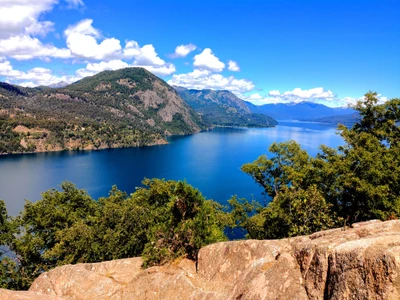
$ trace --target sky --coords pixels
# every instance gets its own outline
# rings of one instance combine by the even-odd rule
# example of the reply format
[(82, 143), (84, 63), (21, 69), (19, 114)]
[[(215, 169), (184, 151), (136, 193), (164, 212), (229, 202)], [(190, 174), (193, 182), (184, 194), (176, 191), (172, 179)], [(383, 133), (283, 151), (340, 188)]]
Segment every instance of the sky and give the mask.
[(242, 99), (258, 104), (310, 101), (334, 107), (352, 105), (369, 90), (378, 92), (381, 102), (400, 97), (400, 0), (299, 0), (293, 1), (245, 0), (168, 0), (112, 0), (0, 0), (0, 81), (31, 87), (56, 83), (62, 81), (70, 83), (105, 70), (114, 70), (127, 67), (144, 67), (170, 84), (187, 88), (229, 90)]

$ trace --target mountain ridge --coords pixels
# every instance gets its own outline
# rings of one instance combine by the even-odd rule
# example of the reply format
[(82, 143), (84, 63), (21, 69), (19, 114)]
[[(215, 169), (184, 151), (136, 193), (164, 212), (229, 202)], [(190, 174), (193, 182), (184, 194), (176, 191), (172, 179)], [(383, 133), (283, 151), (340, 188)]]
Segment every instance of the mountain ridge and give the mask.
[(282, 103), (266, 104), (259, 106), (255, 105), (251, 102), (245, 101), (246, 104), (252, 112), (259, 113), (267, 114), (276, 119), (281, 120), (310, 120), (343, 115), (355, 113), (354, 109), (348, 108), (332, 108), (325, 105), (307, 101), (297, 103), (293, 102), (289, 103)]
[(206, 89), (202, 90), (192, 89), (188, 89), (180, 87), (174, 87), (177, 92), (179, 93), (183, 100), (202, 116), (205, 121), (215, 126), (234, 126), (257, 127), (271, 127), (276, 125), (277, 121), (266, 115), (256, 113), (252, 113), (250, 109), (243, 100), (239, 98), (231, 92), (226, 90), (216, 90)]
[(36, 152), (83, 149), (94, 149), (137, 146), (142, 146), (167, 143), (165, 136), (179, 134), (191, 134), (206, 129), (207, 125), (203, 122), (200, 116), (194, 112), (166, 82), (143, 68), (126, 68), (115, 71), (105, 71), (86, 78), (62, 88), (51, 88), (47, 87), (27, 88), (4, 83), (0, 83), (0, 127), (2, 134), (0, 141), (0, 153)]

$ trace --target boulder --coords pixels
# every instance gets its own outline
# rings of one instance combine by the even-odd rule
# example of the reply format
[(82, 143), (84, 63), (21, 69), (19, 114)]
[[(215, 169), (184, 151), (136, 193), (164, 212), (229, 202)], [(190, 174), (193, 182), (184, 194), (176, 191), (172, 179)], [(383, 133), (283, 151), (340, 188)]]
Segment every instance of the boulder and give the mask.
[(132, 258), (98, 263), (69, 265), (58, 267), (38, 277), (27, 292), (16, 292), (0, 289), (0, 299), (18, 300), (23, 299), (148, 299), (333, 299), (400, 299), (400, 220), (382, 222), (375, 220), (355, 224), (350, 228), (341, 228), (318, 232), (311, 235), (279, 240), (248, 240), (218, 243), (202, 248), (199, 253), (197, 264), (187, 259), (177, 260), (167, 265), (145, 269), (141, 268), (142, 262), (141, 258)]

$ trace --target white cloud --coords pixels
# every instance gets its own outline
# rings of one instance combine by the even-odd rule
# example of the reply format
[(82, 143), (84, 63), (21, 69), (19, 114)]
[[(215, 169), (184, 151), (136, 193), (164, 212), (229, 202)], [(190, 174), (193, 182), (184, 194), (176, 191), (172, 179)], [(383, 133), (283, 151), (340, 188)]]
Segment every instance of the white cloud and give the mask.
[[(271, 90), (268, 94), (263, 96), (258, 93), (254, 93), (250, 95), (237, 95), (242, 99), (251, 102), (256, 105), (272, 104), (283, 103), (289, 103), (312, 102), (316, 103), (323, 104), (330, 107), (345, 107), (352, 106), (357, 103), (357, 101), (363, 100), (364, 96), (356, 98), (352, 97), (346, 97), (340, 98), (334, 95), (334, 94), (331, 90), (327, 90), (321, 87), (306, 90), (302, 90), (301, 88), (295, 88), (294, 90), (281, 93), (277, 90)], [(378, 94), (378, 104), (382, 104), (388, 100), (388, 98)]]
[(42, 85), (48, 85), (62, 81), (69, 83), (74, 82), (80, 78), (73, 76), (60, 76), (60, 77), (53, 75), (51, 70), (45, 68), (37, 67), (32, 69), (25, 72), (24, 71), (14, 70), (9, 61), (3, 60), (0, 64), (0, 76), (5, 76), (7, 81), (11, 81), (20, 85), (32, 87)]
[(228, 63), (228, 70), (236, 72), (240, 71), (240, 68), (237, 62), (230, 60)]
[(279, 90), (273, 90), (271, 91), (270, 91), (268, 95), (273, 97), (280, 96), (280, 94)]
[(254, 104), (259, 105), (265, 104), (282, 103), (297, 103), (306, 101), (311, 102), (322, 103), (322, 102), (326, 103), (336, 101), (337, 99), (331, 90), (325, 90), (323, 87), (311, 88), (313, 89), (304, 90), (300, 88), (296, 88), (291, 91), (287, 91), (282, 93), (278, 90), (271, 90), (268, 95), (262, 96), (257, 93), (257, 98), (251, 97), (254, 95), (246, 96), (242, 96), (243, 99), (250, 101)]
[(284, 103), (297, 103), (306, 101), (309, 102), (323, 103), (325, 104), (337, 100), (335, 96), (332, 91), (323, 89), (322, 87), (312, 88), (313, 89), (304, 90), (300, 88), (296, 88), (291, 91), (287, 91), (282, 93), (278, 90), (271, 90), (267, 95), (263, 96), (259, 94), (254, 94), (247, 96), (242, 95), (242, 99), (249, 101), (257, 105), (269, 104)]
[(16, 35), (25, 34), (30, 34), (34, 35), (37, 34), (44, 35), (52, 29), (53, 23), (46, 21), (39, 21), (39, 17), (43, 12), (50, 11), (57, 2), (57, 0), (2, 0), (0, 7), (0, 38), (8, 38)]
[(122, 54), (122, 48), (119, 40), (112, 38), (105, 39), (98, 44), (96, 38), (97, 40), (101, 36), (100, 32), (92, 26), (93, 19), (84, 19), (76, 24), (68, 27), (64, 32), (66, 36), (66, 43), (73, 56), (84, 59), (107, 60), (111, 60), (120, 57)]
[(300, 88), (296, 88), (292, 91), (288, 91), (283, 93), (283, 94), (276, 96), (292, 102), (307, 100), (312, 99), (318, 99), (333, 100), (334, 98), (334, 94), (329, 90), (325, 90), (321, 87), (311, 89), (307, 90), (303, 90)]
[(159, 66), (134, 65), (136, 67), (142, 67), (153, 73), (158, 76), (166, 76), (170, 75), (176, 71), (176, 69), (174, 65), (172, 64), (165, 64), (167, 65)]
[(210, 71), (206, 70), (195, 69), (194, 71), (189, 73), (183, 74), (179, 74), (173, 75), (172, 79), (168, 81), (168, 84), (177, 86), (181, 86), (186, 88), (197, 89), (206, 89), (229, 90), (238, 93), (244, 93), (253, 90), (255, 86), (251, 81), (244, 79), (237, 79), (232, 76), (228, 77), (225, 77), (220, 74), (212, 74)]
[(77, 70), (76, 73), (77, 77), (81, 78), (94, 75), (100, 72), (107, 70), (115, 70), (128, 67), (129, 65), (125, 62), (121, 60), (112, 60), (112, 61), (96, 63), (90, 63), (84, 68)]
[[(136, 41), (130, 40), (126, 41), (124, 49), (120, 46), (120, 41), (114, 38), (103, 39), (99, 44), (97, 40), (101, 40), (101, 32), (92, 26), (93, 20), (89, 19), (85, 19), (74, 25), (67, 28), (64, 32), (67, 38), (67, 46), (71, 51), (72, 55), (78, 58), (88, 60), (102, 60), (101, 64), (105, 67), (105, 62), (109, 62), (111, 66), (117, 61), (121, 61), (121, 59), (134, 59), (130, 66), (143, 67), (157, 75), (164, 76), (174, 73), (176, 70), (174, 65), (165, 61), (159, 57), (153, 45), (149, 44), (140, 47)], [(80, 69), (79, 74), (85, 74), (93, 72), (85, 69)], [(128, 63), (124, 62), (124, 66), (128, 66)]]
[(65, 0), (68, 5), (68, 8), (73, 9), (71, 8), (76, 8), (83, 7), (84, 5), (83, 1), (81, 0)]
[(142, 67), (159, 76), (165, 76), (170, 75), (176, 71), (175, 67), (172, 63), (168, 63), (159, 57), (153, 45), (149, 44), (142, 47), (140, 47), (138, 43), (134, 41), (128, 41), (124, 49), (124, 56), (128, 58), (133, 58), (134, 60), (132, 66), (138, 67)]
[(225, 64), (219, 60), (219, 58), (215, 56), (210, 48), (207, 48), (203, 50), (203, 52), (195, 56), (193, 65), (198, 68), (207, 70), (215, 72), (220, 72), (225, 68)]
[(135, 65), (148, 66), (163, 66), (166, 64), (165, 61), (158, 57), (158, 55), (155, 51), (155, 49), (153, 45), (149, 44), (150, 45), (144, 45), (140, 50), (139, 54), (134, 56), (135, 60)]
[(191, 44), (183, 45), (184, 44), (177, 46), (173, 55), (171, 56), (176, 58), (179, 57), (185, 57), (191, 52), (195, 50), (196, 50), (197, 47), (195, 45)]
[(71, 52), (67, 49), (60, 49), (48, 44), (46, 45), (42, 44), (38, 38), (33, 38), (29, 36), (23, 35), (20, 35), (1, 40), (0, 41), (0, 55), (13, 58), (19, 60), (26, 60), (34, 58), (43, 58), (48, 57), (63, 58), (67, 58), (71, 57)]
[[(354, 106), (358, 101), (362, 101), (366, 98), (363, 96), (357, 98), (351, 97), (345, 97), (341, 99), (339, 99), (335, 102), (339, 105), (337, 106), (345, 107)], [(380, 94), (377, 95), (378, 100), (377, 105), (384, 104), (384, 103), (389, 100), (387, 97), (383, 96)]]
[(121, 60), (114, 60), (110, 61), (104, 61), (97, 63), (91, 63), (87, 64), (85, 68), (82, 68), (76, 71), (76, 76), (80, 78), (91, 76), (103, 71), (108, 70), (117, 70), (122, 68), (131, 67), (142, 67), (157, 75), (162, 76), (169, 75), (175, 71), (175, 67), (171, 64), (165, 64), (160, 66), (152, 65), (131, 65)]

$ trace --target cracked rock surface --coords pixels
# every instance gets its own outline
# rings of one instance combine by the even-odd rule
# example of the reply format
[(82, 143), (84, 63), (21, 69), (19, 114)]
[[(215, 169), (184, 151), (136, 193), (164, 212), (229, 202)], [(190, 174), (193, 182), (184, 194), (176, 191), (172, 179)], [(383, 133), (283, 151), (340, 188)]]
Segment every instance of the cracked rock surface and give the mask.
[(38, 277), (32, 285), (29, 291), (17, 292), (0, 289), (0, 299), (18, 300), (23, 299), (43, 300), (64, 299), (226, 299), (388, 299), (400, 299), (400, 219), (383, 222), (375, 220), (366, 222), (353, 224), (353, 228), (344, 230), (341, 228), (318, 232), (311, 235), (279, 240), (248, 240), (218, 243), (200, 249), (197, 265), (188, 259), (178, 260), (168, 265), (142, 269), (142, 258), (131, 258), (98, 263), (69, 265), (58, 267)]

